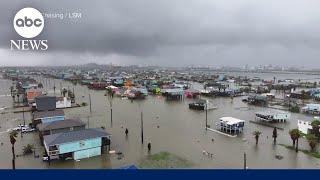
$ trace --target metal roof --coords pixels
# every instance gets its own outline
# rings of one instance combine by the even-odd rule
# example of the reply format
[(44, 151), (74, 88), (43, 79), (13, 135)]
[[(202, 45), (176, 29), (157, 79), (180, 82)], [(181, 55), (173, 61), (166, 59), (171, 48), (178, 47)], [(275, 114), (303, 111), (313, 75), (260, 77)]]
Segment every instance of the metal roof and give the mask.
[(56, 97), (54, 96), (39, 96), (35, 98), (36, 107), (38, 111), (42, 111), (55, 110), (56, 108)]
[(78, 141), (100, 137), (108, 137), (112, 135), (108, 133), (103, 130), (104, 129), (98, 128), (91, 128), (89, 129), (88, 129), (73, 131), (63, 133), (59, 133), (50, 135), (44, 136), (44, 141), (47, 146), (57, 145), (66, 143)]
[(229, 125), (232, 125), (237, 124), (242, 122), (246, 122), (243, 120), (231, 117), (221, 117), (220, 120)]
[(39, 131), (44, 131), (48, 130), (61, 129), (69, 127), (76, 127), (83, 126), (86, 124), (79, 119), (64, 119), (66, 120), (58, 121), (54, 121), (52, 122), (39, 124), (38, 127)]
[(60, 109), (56, 109), (58, 110), (50, 111), (38, 111), (34, 112), (34, 119), (39, 119), (47, 117), (62, 116), (64, 116), (64, 111)]

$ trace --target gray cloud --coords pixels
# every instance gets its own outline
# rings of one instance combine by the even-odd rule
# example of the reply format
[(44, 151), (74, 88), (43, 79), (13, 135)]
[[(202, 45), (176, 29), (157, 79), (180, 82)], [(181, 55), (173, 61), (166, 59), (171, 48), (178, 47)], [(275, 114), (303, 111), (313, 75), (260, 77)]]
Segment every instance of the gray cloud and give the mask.
[[(109, 0), (80, 1), (76, 0), (41, 1), (37, 0), (25, 1), (19, 0), (5, 0), (0, 2), (0, 45), (2, 56), (0, 64), (17, 64), (26, 62), (21, 60), (25, 55), (4, 58), (8, 55), (21, 53), (8, 51), (10, 39), (21, 39), (15, 32), (12, 26), (12, 20), (16, 12), (20, 9), (27, 6), (34, 7), (45, 13), (82, 12), (82, 18), (77, 20), (67, 19), (62, 20), (56, 19), (46, 19), (45, 29), (38, 39), (49, 39), (49, 51), (45, 53), (28, 53), (31, 59), (36, 59), (33, 64), (52, 64), (52, 59), (57, 56), (62, 64), (67, 64), (93, 62), (106, 63), (110, 62), (128, 64), (155, 64), (175, 66), (192, 64), (225, 65), (263, 64), (298, 65), (300, 60), (308, 63), (304, 66), (319, 67), (318, 58), (320, 54), (318, 52), (320, 36), (318, 32), (320, 28), (319, 20), (320, 16), (320, 2), (316, 0), (307, 0), (303, 1), (295, 0), (264, 0), (260, 1), (246, 0), (134, 0), (127, 1)], [(17, 60), (4, 60), (13, 58)]]

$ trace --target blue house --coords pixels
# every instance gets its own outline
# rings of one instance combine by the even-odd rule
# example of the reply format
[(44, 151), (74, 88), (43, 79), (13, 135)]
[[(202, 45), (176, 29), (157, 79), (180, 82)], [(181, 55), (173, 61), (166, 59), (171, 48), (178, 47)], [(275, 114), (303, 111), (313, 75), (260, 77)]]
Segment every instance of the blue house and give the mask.
[(60, 133), (49, 135), (43, 137), (45, 149), (48, 156), (52, 159), (62, 159), (71, 158), (75, 160), (97, 156), (101, 155), (103, 148), (108, 145), (110, 146), (110, 139), (111, 135), (106, 132), (102, 129), (89, 128), (91, 129), (86, 129), (82, 130), (65, 132), (66, 133)]

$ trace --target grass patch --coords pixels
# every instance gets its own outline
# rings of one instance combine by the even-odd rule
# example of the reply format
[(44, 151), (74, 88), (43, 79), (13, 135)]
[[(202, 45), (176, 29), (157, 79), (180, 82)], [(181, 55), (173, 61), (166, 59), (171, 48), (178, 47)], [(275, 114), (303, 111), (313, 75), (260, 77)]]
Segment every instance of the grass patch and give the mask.
[[(303, 153), (316, 158), (320, 159), (320, 152), (313, 152), (308, 150), (302, 149), (298, 149), (299, 152), (303, 152)], [(283, 144), (279, 144), (279, 145), (284, 147), (288, 149), (295, 150), (295, 147)]]
[(161, 152), (153, 155), (149, 155), (145, 158), (140, 161), (138, 165), (139, 168), (150, 168), (159, 169), (178, 168), (187, 168), (192, 166), (193, 164), (187, 160), (175, 155), (168, 152)]

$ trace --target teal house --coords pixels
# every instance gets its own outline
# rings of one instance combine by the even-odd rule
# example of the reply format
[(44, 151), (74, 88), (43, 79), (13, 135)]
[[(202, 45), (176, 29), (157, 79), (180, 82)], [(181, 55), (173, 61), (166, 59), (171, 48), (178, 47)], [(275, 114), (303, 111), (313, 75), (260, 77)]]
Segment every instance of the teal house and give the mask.
[(84, 158), (88, 158), (101, 155), (105, 146), (110, 146), (110, 137), (112, 136), (100, 128), (89, 128), (91, 129), (86, 129), (55, 134), (44, 136), (43, 140), (46, 152), (50, 159), (62, 159), (71, 158), (75, 160), (83, 159)]

